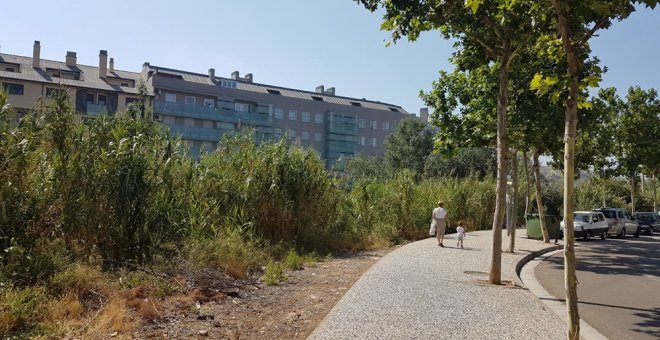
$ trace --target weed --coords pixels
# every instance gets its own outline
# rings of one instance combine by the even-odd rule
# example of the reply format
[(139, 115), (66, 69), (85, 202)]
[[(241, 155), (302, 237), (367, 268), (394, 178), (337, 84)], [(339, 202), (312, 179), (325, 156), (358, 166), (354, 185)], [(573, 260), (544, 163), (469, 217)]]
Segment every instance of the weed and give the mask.
[(283, 266), (279, 263), (271, 261), (266, 266), (262, 277), (262, 281), (267, 285), (277, 285), (287, 280), (285, 274), (284, 276)]
[(303, 268), (304, 260), (294, 249), (291, 249), (287, 254), (283, 261), (283, 267), (292, 270), (298, 270)]

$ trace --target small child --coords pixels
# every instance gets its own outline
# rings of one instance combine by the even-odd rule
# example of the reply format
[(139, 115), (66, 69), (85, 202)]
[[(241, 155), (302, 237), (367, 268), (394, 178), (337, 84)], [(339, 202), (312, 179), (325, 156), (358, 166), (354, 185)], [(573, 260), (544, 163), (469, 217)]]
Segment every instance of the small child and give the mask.
[(458, 224), (457, 231), (457, 240), (458, 238), (457, 246), (460, 246), (462, 249), (463, 247), (463, 241), (466, 235), (465, 233), (465, 229), (463, 227), (463, 222), (459, 222)]

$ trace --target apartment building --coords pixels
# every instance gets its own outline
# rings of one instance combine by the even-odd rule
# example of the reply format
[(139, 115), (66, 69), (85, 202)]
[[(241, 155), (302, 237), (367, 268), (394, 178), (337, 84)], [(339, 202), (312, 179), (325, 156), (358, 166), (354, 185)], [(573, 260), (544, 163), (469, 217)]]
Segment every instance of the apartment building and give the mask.
[(152, 98), (154, 119), (168, 127), (172, 136), (180, 136), (187, 142), (193, 156), (214, 150), (223, 134), (240, 129), (253, 128), (258, 140), (278, 139), (285, 135), (291, 140), (316, 150), (330, 167), (339, 160), (351, 158), (358, 154), (371, 155), (383, 155), (385, 150), (385, 137), (392, 132), (398, 121), (411, 115), (399, 106), (370, 100), (336, 96), (335, 88), (320, 86), (308, 91), (254, 82), (254, 76), (249, 73), (242, 76), (237, 70), (228, 77), (216, 76), (213, 67), (204, 74), (145, 64), (139, 73), (114, 69), (114, 61), (104, 49), (99, 52), (99, 66), (79, 65), (75, 52), (68, 52), (63, 62), (40, 59), (40, 43), (35, 40), (32, 58), (0, 53), (0, 85), (9, 95), (9, 101), (18, 113), (18, 119), (41, 101), (47, 101), (54, 91), (67, 91), (77, 112), (89, 117), (121, 111), (138, 98), (137, 84), (143, 82)]
[(157, 66), (145, 63), (141, 74), (154, 92), (154, 118), (169, 127), (173, 134), (178, 134), (188, 141), (193, 154), (214, 149), (220, 137), (227, 132), (248, 127), (255, 129), (258, 139), (279, 138), (285, 134), (291, 139), (316, 149), (329, 167), (338, 160), (350, 158), (358, 154), (371, 155), (384, 155), (384, 141), (387, 134), (393, 132), (395, 124), (400, 120), (411, 115), (399, 106), (367, 100), (337, 96), (334, 88), (319, 86), (313, 91), (298, 90), (279, 86), (255, 83), (253, 74), (249, 73), (242, 77), (238, 71), (233, 72), (230, 77), (218, 77), (212, 67), (207, 74), (196, 73)]
[(125, 109), (130, 102), (137, 100), (137, 85), (139, 81), (140, 73), (122, 71), (114, 69), (114, 58), (108, 59), (108, 52), (102, 49), (99, 54), (99, 67), (77, 64), (77, 53), (68, 51), (63, 61), (57, 61), (40, 59), (41, 45), (39, 41), (35, 41), (33, 47), (33, 57), (29, 57), (0, 53), (0, 87), (8, 93), (9, 102), (16, 111), (18, 119), (41, 103), (47, 101), (50, 96), (57, 91), (67, 91), (72, 101), (72, 106), (80, 113), (87, 116), (97, 116), (101, 114), (111, 114)]

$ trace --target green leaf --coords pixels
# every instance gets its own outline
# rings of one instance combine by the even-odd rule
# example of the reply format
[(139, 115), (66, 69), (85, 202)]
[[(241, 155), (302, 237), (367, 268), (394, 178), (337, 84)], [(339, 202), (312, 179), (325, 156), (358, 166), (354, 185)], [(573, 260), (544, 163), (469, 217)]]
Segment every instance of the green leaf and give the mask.
[(481, 3), (481, 1), (479, 0), (465, 0), (465, 7), (470, 8), (470, 9), (472, 12), (472, 14), (476, 14), (477, 11)]
[(587, 76), (582, 79), (582, 82), (586, 84), (590, 87), (598, 87), (600, 82), (602, 79), (601, 78), (597, 76), (591, 75), (592, 76)]

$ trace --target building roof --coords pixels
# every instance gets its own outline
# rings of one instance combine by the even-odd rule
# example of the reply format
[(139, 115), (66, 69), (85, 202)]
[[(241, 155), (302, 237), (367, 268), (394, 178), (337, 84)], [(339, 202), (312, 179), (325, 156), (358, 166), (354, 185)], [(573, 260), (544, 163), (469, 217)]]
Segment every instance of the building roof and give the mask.
[[(43, 59), (40, 60), (40, 68), (36, 69), (32, 67), (32, 58), (23, 56), (0, 53), (0, 62), (19, 64), (21, 73), (0, 70), (0, 78), (6, 78), (67, 86), (78, 87), (125, 93), (137, 94), (137, 85), (140, 79), (140, 74), (138, 73), (119, 70), (111, 71), (108, 68), (107, 75), (107, 79), (126, 79), (134, 81), (136, 87), (128, 87), (110, 84), (98, 76), (98, 67), (78, 64), (74, 66), (67, 66), (65, 62), (54, 61)], [(80, 80), (51, 77), (46, 72), (47, 68), (57, 69), (65, 71), (80, 72)]]
[(235, 79), (219, 77), (215, 76), (215, 83), (211, 81), (208, 74), (202, 74), (156, 66), (145, 63), (148, 70), (173, 76), (181, 77), (182, 80), (198, 84), (211, 85), (216, 85), (222, 81), (234, 81), (238, 90), (248, 91), (266, 94), (270, 94), (268, 90), (273, 90), (278, 91), (281, 96), (305, 100), (316, 101), (313, 97), (322, 98), (323, 102), (350, 106), (354, 106), (354, 103), (359, 103), (359, 106), (372, 109), (399, 112), (403, 114), (410, 114), (400, 106), (376, 101), (331, 95), (324, 93), (294, 89), (278, 86), (250, 82), (243, 79)]

